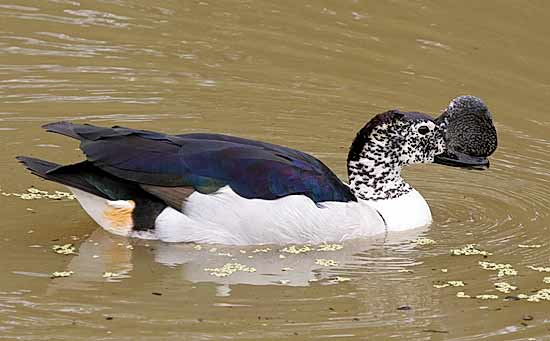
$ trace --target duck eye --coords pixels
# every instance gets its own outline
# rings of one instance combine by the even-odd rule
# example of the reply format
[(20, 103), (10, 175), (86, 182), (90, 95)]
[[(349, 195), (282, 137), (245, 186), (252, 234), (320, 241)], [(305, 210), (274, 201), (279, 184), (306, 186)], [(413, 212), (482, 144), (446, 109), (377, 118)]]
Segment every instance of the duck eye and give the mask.
[(423, 135), (427, 134), (430, 130), (428, 126), (423, 125), (418, 128), (418, 132)]

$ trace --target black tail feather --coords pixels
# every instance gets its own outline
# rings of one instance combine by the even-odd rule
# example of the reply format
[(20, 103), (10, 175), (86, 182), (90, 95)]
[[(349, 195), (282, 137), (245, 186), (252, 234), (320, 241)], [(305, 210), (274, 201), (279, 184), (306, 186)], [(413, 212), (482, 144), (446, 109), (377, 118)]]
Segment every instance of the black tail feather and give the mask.
[(137, 131), (135, 130), (117, 126), (111, 128), (105, 127), (100, 127), (87, 124), (77, 124), (65, 121), (58, 121), (60, 122), (49, 123), (42, 126), (46, 131), (61, 134), (82, 141), (89, 140), (94, 141), (102, 138), (129, 135)]
[(68, 186), (83, 190), (84, 191), (104, 198), (109, 199), (104, 193), (100, 191), (92, 184), (91, 184), (86, 176), (86, 168), (93, 167), (86, 162), (65, 166), (43, 160), (30, 157), (20, 156), (15, 158), (34, 174), (44, 179), (59, 183)]
[(18, 156), (15, 158), (34, 174), (44, 178), (46, 173), (49, 171), (61, 166), (61, 165), (44, 160), (23, 156)]
[(47, 130), (45, 131), (56, 133), (70, 137), (80, 140), (82, 138), (76, 133), (75, 128), (79, 127), (83, 127), (85, 125), (80, 125), (71, 123), (66, 121), (62, 121), (58, 122), (55, 122), (46, 124), (41, 127)]
[(110, 200), (134, 200), (136, 206), (132, 213), (134, 223), (133, 230), (148, 230), (154, 228), (156, 218), (164, 209), (167, 205), (160, 199), (142, 189), (139, 184), (115, 177), (96, 167), (91, 162), (85, 161), (74, 164), (64, 166), (47, 161), (25, 156), (18, 156), (17, 159), (28, 169), (34, 174), (42, 178), (85, 191), (86, 192)]

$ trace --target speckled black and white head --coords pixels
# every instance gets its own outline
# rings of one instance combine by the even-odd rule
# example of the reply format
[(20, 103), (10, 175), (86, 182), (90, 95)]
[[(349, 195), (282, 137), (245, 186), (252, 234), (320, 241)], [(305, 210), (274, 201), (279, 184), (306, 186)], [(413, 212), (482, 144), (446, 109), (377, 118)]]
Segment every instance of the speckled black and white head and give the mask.
[(461, 96), (454, 99), (436, 120), (425, 114), (413, 112), (402, 112), (394, 110), (379, 114), (369, 121), (358, 133), (350, 149), (348, 156), (348, 172), (351, 189), (358, 198), (366, 200), (376, 200), (397, 198), (413, 190), (401, 177), (400, 173), (403, 166), (419, 163), (436, 163), (451, 166), (485, 169), (490, 165), (486, 157), (493, 153), (497, 146), (497, 137), (491, 114), (481, 99), (473, 96)]
[(410, 112), (401, 112), (396, 109), (379, 114), (369, 121), (358, 133), (350, 149), (348, 156), (348, 172), (351, 189), (358, 198), (366, 200), (375, 200), (396, 198), (411, 191), (412, 187), (401, 178), (400, 173), (403, 166), (413, 164), (434, 162), (435, 156), (445, 152), (445, 124), (438, 124), (429, 116), (422, 113)]

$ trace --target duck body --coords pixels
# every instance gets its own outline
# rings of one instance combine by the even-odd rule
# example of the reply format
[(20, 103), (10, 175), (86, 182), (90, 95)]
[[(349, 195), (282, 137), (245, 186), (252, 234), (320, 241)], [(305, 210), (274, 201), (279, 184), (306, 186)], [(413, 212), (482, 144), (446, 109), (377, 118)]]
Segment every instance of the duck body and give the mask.
[[(62, 122), (48, 125), (46, 129), (81, 139), (81, 147), (88, 158), (83, 164), (64, 166), (49, 164), (42, 176), (65, 184), (73, 192), (83, 208), (102, 228), (119, 235), (158, 239), (168, 242), (199, 242), (240, 245), (255, 244), (319, 243), (376, 235), (391, 230), (401, 230), (426, 225), (432, 221), (428, 206), (420, 194), (414, 191), (404, 197), (386, 200), (358, 200), (347, 185), (319, 160), (308, 154), (286, 147), (221, 134), (190, 134), (173, 136), (125, 128), (103, 128)], [(33, 159), (21, 159), (32, 169)], [(401, 219), (403, 210), (410, 211), (406, 219)]]
[[(62, 122), (44, 125), (46, 130), (77, 139), (86, 157), (85, 161), (65, 166), (29, 157), (17, 157), (33, 174), (67, 186), (74, 194), (85, 211), (105, 230), (123, 236), (158, 239), (168, 242), (197, 242), (239, 245), (258, 244), (318, 243), (378, 235), (390, 231), (400, 231), (428, 225), (432, 220), (430, 209), (422, 196), (400, 177), (401, 167), (411, 164), (432, 162), (445, 152), (445, 128), (448, 122), (438, 123), (423, 113), (405, 113), (393, 110), (375, 116), (358, 133), (348, 153), (348, 168), (349, 184), (343, 182), (319, 160), (304, 152), (272, 144), (219, 134), (195, 134), (173, 135), (121, 127), (108, 128)], [(455, 156), (445, 160), (445, 164), (461, 163)], [(479, 161), (469, 158), (468, 165)]]

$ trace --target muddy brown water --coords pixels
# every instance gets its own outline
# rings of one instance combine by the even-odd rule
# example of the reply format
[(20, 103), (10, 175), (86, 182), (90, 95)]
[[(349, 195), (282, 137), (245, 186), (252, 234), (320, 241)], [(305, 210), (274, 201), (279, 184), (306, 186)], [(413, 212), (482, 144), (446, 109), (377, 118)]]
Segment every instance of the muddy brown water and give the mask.
[[(395, 107), (437, 114), (455, 95), (472, 94), (482, 97), (493, 111), (501, 146), (491, 158), (491, 170), (480, 172), (429, 165), (407, 168), (406, 177), (429, 201), (435, 222), (428, 228), (376, 239), (347, 242), (342, 250), (290, 254), (276, 246), (237, 248), (173, 244), (117, 238), (100, 230), (72, 200), (22, 200), (13, 196), (0, 196), (0, 338), (5, 339), (187, 339), (329, 338), (498, 340), (550, 338), (550, 301), (533, 302), (513, 299), (550, 286), (542, 281), (549, 273), (534, 271), (527, 266), (549, 267), (550, 145), (549, 3), (542, 1), (399, 1), (377, 2), (351, 1), (82, 1), (37, 1), (8, 1), (0, 5), (0, 187), (4, 193), (21, 193), (31, 186), (52, 192), (64, 188), (34, 178), (13, 160), (16, 155), (30, 155), (65, 163), (81, 158), (74, 141), (42, 132), (39, 125), (61, 119), (107, 125), (123, 125), (172, 133), (203, 131), (227, 133), (287, 145), (312, 153), (345, 178), (346, 151), (357, 130), (376, 113)], [(241, 271), (219, 278), (209, 269), (236, 262), (256, 269), (256, 273)], [(519, 274), (498, 278), (497, 272), (482, 269), (478, 261), (510, 264)], [(491, 256), (451, 256), (449, 251), (473, 243)], [(65, 256), (52, 252), (52, 245), (74, 243), (78, 254)], [(508, 294), (496, 290), (494, 283), (506, 282), (519, 288)], [(419, 237), (433, 239), (437, 244), (416, 247), (409, 242)], [(458, 298), (457, 291), (469, 295), (498, 295), (496, 299)], [(464, 281), (464, 287), (433, 287), (450, 280)], [(74, 271), (71, 277), (50, 279), (51, 272)], [(337, 265), (316, 265), (316, 259), (332, 259)], [(117, 273), (115, 277), (103, 278), (105, 272)]]

